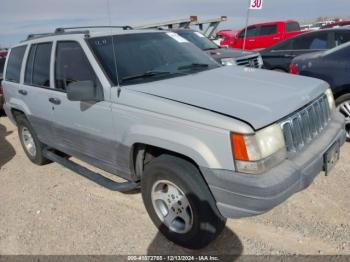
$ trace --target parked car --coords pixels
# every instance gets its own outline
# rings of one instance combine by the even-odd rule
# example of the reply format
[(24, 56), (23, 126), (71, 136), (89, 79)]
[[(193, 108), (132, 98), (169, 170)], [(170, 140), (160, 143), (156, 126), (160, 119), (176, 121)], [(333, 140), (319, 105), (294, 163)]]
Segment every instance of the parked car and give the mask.
[[(287, 20), (283, 21), (272, 22), (257, 24), (252, 25), (247, 28), (247, 33), (245, 49), (250, 50), (266, 48), (278, 43), (284, 40), (299, 34), (301, 33), (299, 22), (291, 20)], [(242, 29), (233, 37), (229, 41), (229, 46), (233, 48), (237, 48), (242, 49), (244, 44), (245, 33), (246, 29)]]
[(3, 73), (6, 57), (4, 56), (0, 56), (0, 115), (2, 114), (3, 110), (3, 105), (4, 101), (3, 92), (2, 83), (3, 77)]
[(291, 64), (290, 69), (290, 73), (321, 79), (328, 82), (332, 90), (336, 100), (335, 101), (337, 109), (346, 117), (346, 122), (345, 127), (347, 135), (347, 141), (350, 141), (350, 42), (327, 51), (320, 52), (302, 55), (294, 59)]
[[(327, 83), (320, 80), (277, 73), (265, 70), (249, 70), (236, 66), (221, 66), (206, 54), (173, 32), (154, 30), (131, 30), (124, 27), (106, 32), (68, 29), (59, 29), (53, 34), (32, 36), (12, 48), (6, 62), (4, 86), (5, 100), (4, 108), (9, 118), (18, 128), (19, 139), (28, 158), (34, 163), (40, 165), (55, 161), (75, 172), (109, 189), (122, 192), (140, 187), (146, 209), (156, 227), (171, 241), (189, 248), (201, 248), (211, 242), (223, 229), (227, 218), (238, 218), (262, 214), (278, 205), (295, 193), (307, 187), (322, 170), (328, 174), (338, 160), (340, 148), (345, 141), (344, 118), (334, 108), (333, 96)], [(118, 183), (94, 172), (68, 158), (67, 154), (99, 168), (126, 179), (126, 183)]]
[(338, 21), (340, 22), (336, 22), (322, 26), (321, 29), (337, 28), (350, 25), (350, 21)]
[(261, 51), (260, 52), (264, 62), (264, 68), (279, 71), (288, 72), (291, 61), (297, 56), (303, 54), (315, 52), (322, 51), (333, 48), (349, 41), (350, 41), (350, 29), (330, 29), (320, 30), (302, 34), (286, 40), (271, 47)]
[(182, 37), (195, 45), (204, 51), (212, 57), (218, 62), (223, 65), (236, 65), (252, 67), (256, 68), (260, 68), (264, 65), (261, 57), (259, 53), (253, 52), (244, 51), (239, 49), (223, 48), (218, 46), (207, 38), (202, 33), (189, 29), (174, 29), (172, 31), (178, 34)]

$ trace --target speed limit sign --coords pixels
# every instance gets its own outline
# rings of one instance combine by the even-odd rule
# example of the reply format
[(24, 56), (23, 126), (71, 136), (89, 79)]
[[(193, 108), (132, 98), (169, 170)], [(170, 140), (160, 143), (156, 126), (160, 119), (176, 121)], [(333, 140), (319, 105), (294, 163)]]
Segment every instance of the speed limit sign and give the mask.
[(254, 10), (258, 9), (262, 9), (263, 4), (263, 0), (250, 0), (250, 7), (248, 8), (252, 9), (256, 9)]

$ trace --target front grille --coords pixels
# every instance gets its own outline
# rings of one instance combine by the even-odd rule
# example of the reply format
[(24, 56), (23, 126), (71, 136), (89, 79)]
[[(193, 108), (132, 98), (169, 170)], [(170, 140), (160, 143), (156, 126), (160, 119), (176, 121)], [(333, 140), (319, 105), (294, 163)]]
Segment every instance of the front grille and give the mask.
[(281, 125), (283, 133), (285, 139), (286, 147), (288, 152), (300, 152), (303, 148), (317, 137), (323, 130), (327, 125), (330, 119), (331, 113), (329, 108), (328, 101), (326, 95), (324, 95), (312, 102), (311, 104), (295, 113), (282, 122)]
[(260, 66), (259, 60), (259, 56), (257, 55), (255, 56), (251, 56), (247, 57), (239, 58), (236, 59), (236, 64), (240, 66), (250, 67), (259, 68)]

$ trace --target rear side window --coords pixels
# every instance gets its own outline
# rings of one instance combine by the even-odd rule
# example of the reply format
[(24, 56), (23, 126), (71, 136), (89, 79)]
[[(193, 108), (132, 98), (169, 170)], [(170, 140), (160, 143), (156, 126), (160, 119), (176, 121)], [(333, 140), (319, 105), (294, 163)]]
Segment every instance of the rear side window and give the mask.
[(286, 24), (286, 32), (291, 32), (300, 31), (300, 27), (299, 23), (295, 22), (290, 22)]
[(327, 49), (328, 43), (328, 34), (324, 32), (323, 33), (319, 33), (305, 36), (306, 37), (301, 37), (297, 39), (295, 39), (294, 44), (294, 49), (297, 50), (318, 50)]
[(20, 47), (16, 47), (11, 50), (8, 62), (5, 79), (8, 81), (19, 83), (20, 79), (21, 66), (26, 48), (26, 46), (18, 46)]
[(29, 54), (26, 67), (25, 78), (25, 84), (37, 86), (42, 87), (50, 87), (50, 60), (52, 47), (52, 43), (42, 43), (40, 44), (32, 45)]
[(0, 80), (1, 80), (4, 68), (5, 60), (6, 60), (5, 57), (0, 57)]
[(67, 86), (71, 83), (82, 81), (92, 81), (96, 87), (100, 87), (101, 85), (88, 60), (84, 52), (79, 43), (70, 41), (65, 42), (58, 42), (56, 51), (55, 72), (55, 88), (62, 91), (65, 91)]
[(274, 25), (269, 25), (261, 26), (260, 30), (260, 34), (259, 34), (260, 36), (271, 35), (277, 34), (277, 26), (276, 24)]
[(335, 46), (338, 46), (345, 43), (350, 41), (350, 32), (336, 32), (335, 35)]

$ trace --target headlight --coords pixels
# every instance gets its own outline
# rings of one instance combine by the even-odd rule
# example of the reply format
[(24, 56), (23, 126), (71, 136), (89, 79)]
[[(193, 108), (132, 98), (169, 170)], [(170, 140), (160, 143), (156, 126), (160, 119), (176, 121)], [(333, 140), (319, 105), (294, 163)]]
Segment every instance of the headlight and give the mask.
[(331, 89), (329, 88), (325, 91), (325, 96), (326, 94), (328, 102), (331, 112), (334, 109), (335, 105), (335, 103), (333, 93)]
[(236, 63), (234, 59), (232, 58), (224, 58), (222, 59), (221, 60), (221, 64), (225, 66), (231, 66), (236, 65)]
[(287, 155), (283, 133), (280, 126), (275, 124), (256, 132), (254, 135), (246, 135), (231, 133), (231, 141), (234, 160), (237, 171), (242, 173), (255, 174), (260, 174), (269, 169), (277, 165), (285, 159)]
[(258, 59), (259, 67), (262, 67), (264, 63), (263, 64), (263, 60), (261, 56), (259, 55)]

